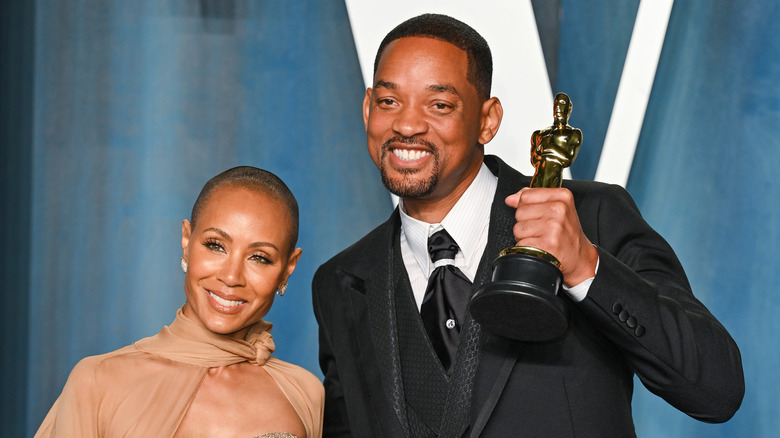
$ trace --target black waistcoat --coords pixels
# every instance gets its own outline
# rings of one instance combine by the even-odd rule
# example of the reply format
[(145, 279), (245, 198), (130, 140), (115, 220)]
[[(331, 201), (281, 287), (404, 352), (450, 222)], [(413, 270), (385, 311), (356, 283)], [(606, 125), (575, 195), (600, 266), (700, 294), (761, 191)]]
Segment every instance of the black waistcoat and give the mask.
[(480, 344), (483, 338), (481, 327), (472, 320), (470, 314), (466, 315), (456, 358), (456, 362), (450, 374), (446, 374), (429, 341), (416, 305), (401, 254), (399, 238), (396, 236), (393, 261), (394, 285), (394, 300), (396, 311), (396, 322), (403, 389), (410, 435), (414, 437), (461, 437), (468, 430), (470, 421), (470, 407), (474, 377), (479, 361)]

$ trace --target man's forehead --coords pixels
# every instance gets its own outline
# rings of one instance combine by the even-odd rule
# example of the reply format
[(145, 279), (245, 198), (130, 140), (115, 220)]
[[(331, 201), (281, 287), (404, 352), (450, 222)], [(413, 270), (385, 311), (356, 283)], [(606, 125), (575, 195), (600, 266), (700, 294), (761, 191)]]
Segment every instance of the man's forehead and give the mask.
[(451, 43), (438, 38), (423, 36), (410, 36), (397, 39), (389, 43), (383, 51), (379, 59), (378, 68), (391, 56), (407, 56), (408, 53), (415, 52), (429, 53), (430, 56), (438, 55), (467, 59), (467, 52)]
[(420, 38), (416, 41), (411, 38), (402, 38), (391, 43), (382, 54), (377, 65), (375, 76), (376, 81), (383, 80), (393, 82), (393, 78), (386, 76), (405, 75), (417, 72), (430, 75), (438, 76), (442, 78), (460, 76), (458, 79), (465, 78), (468, 72), (468, 60), (466, 52), (449, 43), (434, 39)]

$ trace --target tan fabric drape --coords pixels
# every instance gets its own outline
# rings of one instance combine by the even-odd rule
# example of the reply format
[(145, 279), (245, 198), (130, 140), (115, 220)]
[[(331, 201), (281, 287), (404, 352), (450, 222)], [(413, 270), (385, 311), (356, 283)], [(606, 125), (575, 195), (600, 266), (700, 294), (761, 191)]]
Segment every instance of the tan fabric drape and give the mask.
[(35, 437), (172, 437), (185, 414), (208, 368), (228, 365), (245, 361), (263, 366), (278, 384), (304, 423), (308, 437), (320, 437), (324, 399), (324, 390), (318, 378), (303, 368), (280, 360), (270, 355), (275, 349), (270, 332), (271, 324), (261, 320), (251, 328), (245, 340), (238, 340), (213, 333), (190, 320), (179, 310), (173, 323), (163, 328), (160, 333), (113, 352), (83, 359), (74, 367), (61, 394), (45, 418)]

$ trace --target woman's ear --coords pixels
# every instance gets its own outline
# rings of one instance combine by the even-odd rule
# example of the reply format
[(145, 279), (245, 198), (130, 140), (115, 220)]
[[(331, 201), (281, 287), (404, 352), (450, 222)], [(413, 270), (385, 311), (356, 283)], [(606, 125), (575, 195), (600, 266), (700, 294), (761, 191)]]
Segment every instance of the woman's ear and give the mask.
[(188, 251), (188, 247), (190, 239), (191, 233), (191, 223), (186, 219), (182, 221), (182, 236), (181, 243), (183, 252), (182, 257), (187, 261)]
[(298, 261), (300, 259), (302, 252), (302, 248), (296, 248), (292, 253), (288, 259), (288, 263), (285, 272), (284, 282), (288, 282), (287, 281), (294, 271)]

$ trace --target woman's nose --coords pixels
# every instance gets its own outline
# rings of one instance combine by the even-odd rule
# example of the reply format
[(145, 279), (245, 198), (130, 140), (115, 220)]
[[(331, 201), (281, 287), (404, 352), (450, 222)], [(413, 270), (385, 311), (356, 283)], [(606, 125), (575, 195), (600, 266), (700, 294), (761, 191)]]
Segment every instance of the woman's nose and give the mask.
[(219, 272), (218, 279), (228, 286), (234, 287), (243, 285), (244, 281), (244, 266), (243, 259), (238, 257), (228, 256), (223, 262)]

